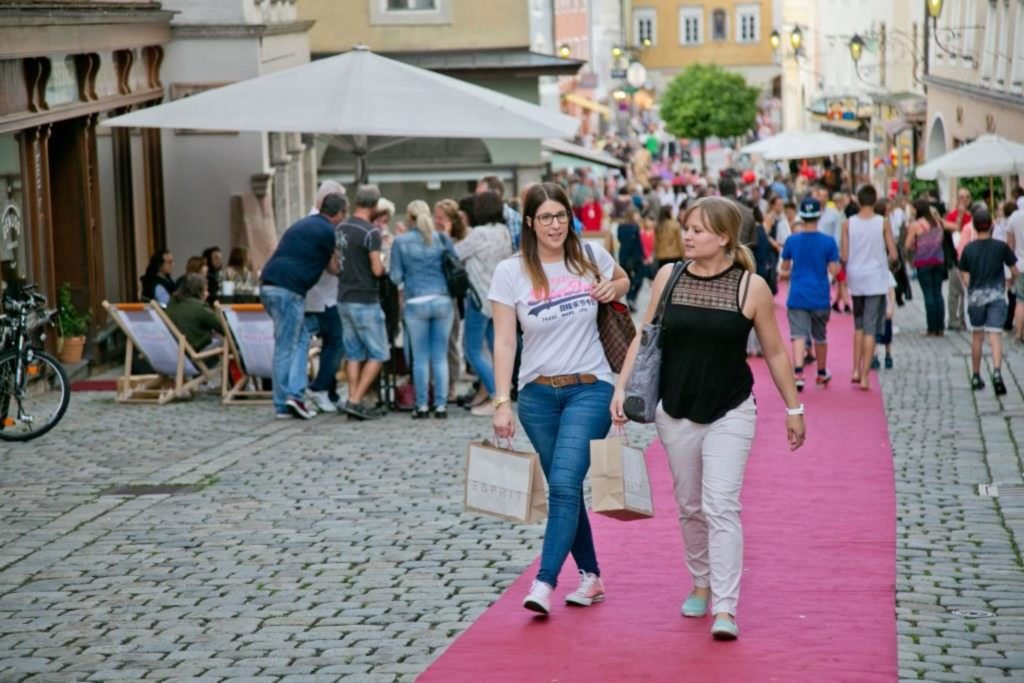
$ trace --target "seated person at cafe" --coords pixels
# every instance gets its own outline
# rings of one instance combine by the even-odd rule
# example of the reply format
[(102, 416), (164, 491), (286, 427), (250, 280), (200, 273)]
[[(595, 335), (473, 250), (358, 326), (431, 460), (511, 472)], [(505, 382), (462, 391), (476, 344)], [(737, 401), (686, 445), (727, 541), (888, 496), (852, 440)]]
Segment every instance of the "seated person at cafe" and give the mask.
[[(206, 302), (208, 292), (206, 278), (199, 274), (188, 274), (183, 283), (175, 292), (166, 309), (167, 315), (193, 348), (197, 351), (202, 351), (213, 345), (222, 343), (224, 331), (218, 316)], [(220, 338), (214, 339), (217, 334)]]
[(252, 293), (257, 284), (257, 278), (249, 262), (248, 251), (245, 247), (234, 247), (230, 253), (228, 263), (222, 274), (222, 280), (233, 283), (235, 293)]

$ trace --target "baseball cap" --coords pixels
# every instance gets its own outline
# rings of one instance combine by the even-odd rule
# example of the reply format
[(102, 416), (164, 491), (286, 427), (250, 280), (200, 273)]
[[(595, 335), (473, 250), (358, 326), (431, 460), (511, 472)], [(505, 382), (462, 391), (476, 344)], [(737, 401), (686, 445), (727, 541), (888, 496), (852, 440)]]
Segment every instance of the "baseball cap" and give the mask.
[(819, 201), (813, 198), (809, 197), (801, 201), (799, 208), (799, 216), (803, 219), (818, 219), (821, 215), (821, 206)]

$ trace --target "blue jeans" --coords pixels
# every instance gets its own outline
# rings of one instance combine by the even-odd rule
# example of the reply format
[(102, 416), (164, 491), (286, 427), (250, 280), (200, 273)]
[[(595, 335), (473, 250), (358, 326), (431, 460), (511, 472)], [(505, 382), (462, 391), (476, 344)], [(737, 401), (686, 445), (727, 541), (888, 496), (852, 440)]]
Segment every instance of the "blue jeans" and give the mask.
[(485, 315), (480, 308), (473, 303), (471, 299), (467, 298), (466, 305), (465, 330), (465, 349), (467, 358), (489, 395), (493, 396), (496, 390), (493, 367), (491, 361), (484, 352), (484, 342), (486, 337), (487, 349), (493, 354), (494, 344), (494, 335), (493, 320)]
[(424, 409), (429, 406), (428, 392), (431, 374), (433, 376), (434, 388), (433, 404), (435, 408), (444, 408), (447, 402), (448, 386), (448, 363), (447, 359), (448, 341), (451, 331), (454, 312), (452, 299), (447, 296), (440, 296), (429, 301), (417, 303), (409, 303), (405, 305), (404, 322), (410, 341), (413, 360), (413, 377), (417, 408)]
[(262, 286), (261, 291), (261, 300), (274, 325), (273, 386), (273, 404), (277, 412), (287, 412), (286, 400), (291, 399), (302, 399), (306, 386), (306, 374), (309, 337), (308, 329), (305, 324), (305, 297), (284, 288), (273, 286)]
[(519, 392), (518, 415), (527, 435), (538, 454), (549, 486), (549, 509), (539, 571), (537, 579), (554, 587), (567, 555), (571, 552), (579, 570), (600, 575), (593, 538), (583, 498), (582, 484), (590, 465), (590, 440), (605, 438), (611, 426), (609, 406), (615, 388), (607, 382), (599, 381), (594, 384), (580, 384), (559, 388), (530, 383)]
[(326, 391), (333, 402), (338, 400), (336, 375), (343, 352), (343, 329), (339, 311), (337, 306), (329, 306), (321, 313), (306, 313), (306, 324), (308, 332), (320, 335), (322, 343), (318, 374), (310, 386), (311, 391), (321, 392)]
[(942, 285), (947, 271), (944, 265), (930, 265), (917, 268), (918, 281), (923, 292), (928, 332), (944, 332), (944, 316), (945, 310), (942, 295)]
[(380, 303), (367, 304), (359, 303), (339, 303), (338, 308), (342, 320), (344, 353), (348, 361), (362, 362), (368, 360), (387, 362), (391, 357), (384, 313)]

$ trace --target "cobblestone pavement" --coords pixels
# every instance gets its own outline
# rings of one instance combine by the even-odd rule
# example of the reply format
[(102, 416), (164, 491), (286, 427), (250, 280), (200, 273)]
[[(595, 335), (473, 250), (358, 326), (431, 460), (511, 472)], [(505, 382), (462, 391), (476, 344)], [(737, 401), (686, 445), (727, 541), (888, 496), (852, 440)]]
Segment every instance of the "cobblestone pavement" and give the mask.
[[(914, 301), (897, 311), (896, 324), (900, 329), (894, 347), (895, 369), (880, 371), (895, 461), (898, 514), (897, 599), (900, 679), (935, 681), (1024, 680), (1024, 566), (1020, 552), (1024, 538), (1024, 488), (1012, 496), (1006, 485), (1021, 485), (1024, 450), (1024, 350), (1011, 345), (1002, 371), (1010, 393), (998, 400), (990, 386), (976, 393), (970, 389), (970, 339), (966, 333), (947, 334), (943, 339), (923, 338), (924, 320), (920, 289)], [(979, 485), (996, 483), (1003, 491), (998, 499), (979, 494)], [(851, 361), (837, 358), (837, 367), (848, 368)]]
[[(514, 525), (463, 513), (461, 476), (466, 441), (488, 435), (490, 421), (457, 410), (449, 421), (412, 421), (405, 413), (364, 425), (329, 416), (306, 422), (267, 421), (268, 409), (222, 407), (212, 398), (161, 407), (116, 405), (109, 394), (81, 393), (57, 430), (35, 444), (0, 448), (0, 681), (218, 680), (232, 678), (254, 681), (412, 680), (536, 557), (543, 527)], [(1012, 395), (1000, 403), (989, 390), (975, 395), (968, 388), (967, 338), (922, 339), (923, 318), (916, 299), (897, 316), (896, 369), (881, 372), (895, 453), (899, 515), (897, 595), (901, 678), (954, 681), (1024, 677), (1024, 575), (1017, 541), (1024, 541), (1024, 496), (983, 497), (977, 484), (1020, 482), (1024, 427), (1024, 352), (1013, 350), (1007, 363)], [(198, 490), (176, 495), (112, 496), (114, 485), (188, 483)], [(951, 613), (958, 608), (990, 612), (993, 617), (967, 618)], [(630, 429), (635, 442), (652, 436), (651, 429)], [(833, 364), (841, 379), (848, 360), (838, 357)]]

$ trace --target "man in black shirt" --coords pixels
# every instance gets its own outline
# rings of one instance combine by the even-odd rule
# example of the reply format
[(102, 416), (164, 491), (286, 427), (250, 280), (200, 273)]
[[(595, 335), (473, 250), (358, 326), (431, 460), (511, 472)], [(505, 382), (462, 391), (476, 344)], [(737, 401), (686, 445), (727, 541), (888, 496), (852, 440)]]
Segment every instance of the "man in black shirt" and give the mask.
[(380, 416), (361, 405), (362, 400), (381, 371), (383, 363), (390, 359), (390, 347), (386, 331), (385, 318), (380, 299), (378, 278), (384, 275), (385, 271), (381, 257), (382, 237), (380, 231), (372, 225), (371, 220), (381, 195), (376, 185), (364, 185), (356, 192), (354, 213), (338, 227), (341, 246), (342, 268), (339, 278), (338, 306), (342, 321), (348, 388), (348, 398), (343, 410), (351, 416), (360, 419), (370, 419)]
[(734, 178), (726, 177), (719, 181), (719, 191), (721, 195), (734, 203), (740, 211), (742, 218), (739, 238), (741, 243), (753, 250), (758, 242), (757, 225), (753, 215), (752, 209), (737, 198), (737, 188)]
[(1002, 349), (1002, 329), (1007, 313), (1006, 283), (1003, 266), (1009, 267), (1014, 278), (1019, 274), (1016, 256), (1006, 243), (992, 238), (992, 220), (988, 209), (977, 209), (971, 214), (976, 238), (964, 248), (959, 261), (959, 270), (967, 291), (968, 307), (968, 317), (972, 327), (972, 390), (981, 390), (985, 385), (980, 376), (980, 365), (985, 333), (988, 332), (993, 358), (992, 382), (996, 395), (1005, 395), (1007, 391), (1001, 375)]

